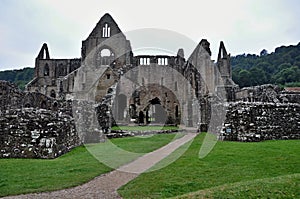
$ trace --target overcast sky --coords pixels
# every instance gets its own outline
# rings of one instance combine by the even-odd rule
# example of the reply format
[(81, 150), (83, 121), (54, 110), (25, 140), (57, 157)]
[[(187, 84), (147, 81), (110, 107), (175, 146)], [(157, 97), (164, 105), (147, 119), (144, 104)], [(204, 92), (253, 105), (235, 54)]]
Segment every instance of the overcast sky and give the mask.
[[(183, 35), (197, 43), (205, 37), (211, 44), (212, 58), (216, 59), (219, 42), (224, 41), (227, 51), (234, 55), (245, 53), (251, 53), (258, 54), (263, 49), (273, 52), (276, 47), (283, 45), (296, 45), (300, 40), (300, 0), (206, 0), (187, 0), (183, 1), (175, 0), (118, 0), (25, 0), (0, 0), (0, 70), (15, 69), (29, 66), (34, 68), (34, 60), (44, 42), (48, 43), (51, 58), (80, 58), (81, 41), (86, 39), (101, 17), (107, 12), (111, 14), (123, 32), (146, 28), (166, 29)], [(133, 36), (130, 37), (133, 49), (135, 49)], [(151, 41), (150, 37), (144, 38)], [(187, 50), (185, 56), (189, 56)]]

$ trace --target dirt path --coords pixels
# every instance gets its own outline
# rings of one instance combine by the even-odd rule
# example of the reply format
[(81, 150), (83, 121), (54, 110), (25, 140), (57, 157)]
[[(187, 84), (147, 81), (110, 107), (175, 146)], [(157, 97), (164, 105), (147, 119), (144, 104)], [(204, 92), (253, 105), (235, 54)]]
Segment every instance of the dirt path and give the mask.
[(146, 154), (143, 156), (130, 163), (120, 167), (120, 168), (109, 173), (101, 175), (86, 183), (82, 185), (67, 189), (56, 191), (50, 192), (38, 193), (6, 197), (4, 199), (24, 199), (39, 198), (43, 199), (62, 198), (67, 198), (71, 199), (76, 198), (95, 198), (108, 199), (121, 198), (117, 193), (118, 188), (132, 180), (145, 171), (166, 157), (179, 147), (191, 140), (198, 134), (195, 133), (187, 133), (186, 135), (153, 152)]

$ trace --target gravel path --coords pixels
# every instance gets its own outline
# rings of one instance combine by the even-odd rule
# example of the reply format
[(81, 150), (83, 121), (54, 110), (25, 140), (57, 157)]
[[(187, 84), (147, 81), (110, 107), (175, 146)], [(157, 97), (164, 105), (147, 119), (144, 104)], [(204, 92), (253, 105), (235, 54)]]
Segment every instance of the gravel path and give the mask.
[(86, 183), (82, 185), (67, 189), (56, 191), (30, 194), (7, 197), (5, 199), (33, 199), (39, 198), (43, 199), (62, 198), (66, 198), (70, 199), (77, 198), (88, 198), (111, 199), (115, 199), (122, 198), (118, 195), (117, 190), (118, 188), (132, 180), (145, 171), (150, 168), (158, 162), (166, 157), (179, 147), (184, 144), (193, 139), (197, 134), (195, 133), (187, 133), (186, 135), (157, 150), (140, 157), (132, 162), (121, 167), (109, 173), (101, 175)]

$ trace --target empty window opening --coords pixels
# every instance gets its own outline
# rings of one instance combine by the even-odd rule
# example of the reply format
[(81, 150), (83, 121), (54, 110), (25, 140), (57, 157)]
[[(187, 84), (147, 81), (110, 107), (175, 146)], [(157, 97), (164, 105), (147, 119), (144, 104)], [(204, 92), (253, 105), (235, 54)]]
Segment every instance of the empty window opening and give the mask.
[(150, 58), (140, 58), (140, 65), (150, 65)]
[(107, 79), (110, 79), (112, 77), (110, 76), (112, 75), (108, 74), (106, 75)]
[(100, 51), (100, 55), (101, 57), (108, 56), (112, 56), (113, 52), (112, 54), (111, 51), (109, 49), (105, 48)]
[(159, 62), (157, 62), (159, 66), (160, 65), (168, 65), (168, 58), (158, 58), (158, 60), (157, 61)]
[(55, 101), (53, 104), (52, 108), (54, 109), (52, 110), (57, 110), (58, 108), (58, 103)]
[(178, 89), (177, 80), (175, 83), (175, 88), (174, 88), (176, 92)]
[(107, 93), (108, 94), (112, 93), (113, 91), (113, 89), (112, 88), (108, 88)]
[(105, 48), (101, 50), (98, 54), (97, 60), (100, 66), (101, 65), (107, 65), (105, 66), (113, 64), (115, 62), (115, 58), (114, 53), (109, 49)]
[(46, 62), (44, 69), (44, 76), (49, 76), (49, 66)]
[(41, 103), (41, 107), (42, 109), (46, 109), (47, 108), (47, 104), (46, 101), (42, 101)]
[(50, 95), (50, 97), (55, 98), (56, 98), (56, 94), (54, 90), (51, 90)]
[(176, 105), (175, 110), (175, 116), (176, 118), (179, 117), (179, 109), (178, 105)]
[(103, 38), (107, 38), (110, 37), (111, 33), (110, 32), (110, 28), (107, 23), (106, 23), (102, 29), (102, 36)]

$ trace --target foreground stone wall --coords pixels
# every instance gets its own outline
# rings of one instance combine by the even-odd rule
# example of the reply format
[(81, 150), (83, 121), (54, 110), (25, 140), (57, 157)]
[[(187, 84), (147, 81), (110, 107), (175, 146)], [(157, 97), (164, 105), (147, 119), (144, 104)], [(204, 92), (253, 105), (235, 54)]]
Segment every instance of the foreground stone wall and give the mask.
[(13, 109), (2, 111), (0, 113), (0, 158), (55, 158), (69, 151), (80, 144), (80, 142), (75, 129), (74, 121), (72, 117), (61, 112), (57, 112), (49, 110), (34, 108), (25, 108), (21, 109)]
[(260, 141), (265, 140), (296, 139), (300, 139), (300, 104), (294, 103), (268, 103), (258, 102), (254, 103), (244, 102), (236, 102), (228, 105), (227, 109), (226, 118), (223, 127), (221, 131), (220, 139), (224, 140), (239, 141)]

